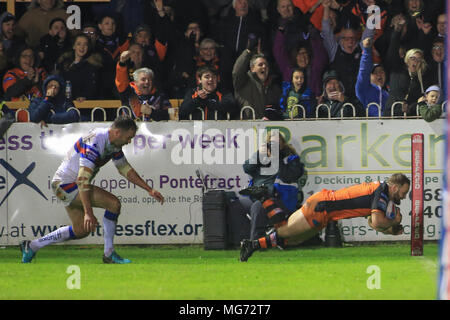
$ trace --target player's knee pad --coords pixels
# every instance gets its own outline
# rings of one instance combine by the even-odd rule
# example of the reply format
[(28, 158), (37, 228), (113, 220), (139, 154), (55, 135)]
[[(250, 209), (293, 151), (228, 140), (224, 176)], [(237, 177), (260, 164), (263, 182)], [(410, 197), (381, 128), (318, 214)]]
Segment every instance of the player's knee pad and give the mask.
[(279, 201), (273, 198), (269, 199), (265, 200), (262, 205), (269, 220), (268, 224), (277, 228), (287, 223), (287, 216), (286, 212), (278, 202)]

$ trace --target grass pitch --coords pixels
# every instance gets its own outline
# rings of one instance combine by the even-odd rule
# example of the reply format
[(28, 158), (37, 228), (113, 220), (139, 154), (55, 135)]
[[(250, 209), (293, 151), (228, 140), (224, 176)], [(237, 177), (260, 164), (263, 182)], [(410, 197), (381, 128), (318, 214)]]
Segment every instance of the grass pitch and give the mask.
[[(102, 246), (49, 246), (37, 253), (36, 260), (29, 264), (20, 264), (20, 253), (17, 247), (0, 248), (0, 299), (162, 299), (175, 300), (194, 299), (255, 300), (348, 299), (435, 299), (437, 290), (438, 244), (425, 244), (424, 257), (411, 257), (409, 244), (376, 244), (378, 245), (346, 246), (342, 248), (298, 248), (281, 251), (277, 249), (254, 253), (247, 263), (238, 262), (239, 250), (215, 251), (206, 251), (200, 246), (116, 246), (117, 252), (124, 257), (131, 259), (134, 263), (126, 265), (103, 265), (102, 260)], [(73, 274), (68, 267), (74, 265), (79, 267), (80, 289), (67, 289)], [(379, 271), (378, 283), (374, 269), (369, 266), (377, 266)], [(378, 284), (379, 288), (368, 289), (368, 282), (373, 287)]]

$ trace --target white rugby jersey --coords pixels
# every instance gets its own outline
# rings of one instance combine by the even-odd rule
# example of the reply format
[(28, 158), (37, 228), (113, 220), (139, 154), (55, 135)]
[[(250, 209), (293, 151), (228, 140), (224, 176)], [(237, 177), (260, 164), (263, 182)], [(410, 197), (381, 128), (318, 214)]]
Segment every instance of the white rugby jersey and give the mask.
[(75, 182), (77, 178), (79, 169), (82, 166), (86, 166), (93, 170), (93, 179), (101, 167), (107, 163), (111, 159), (116, 167), (121, 167), (128, 163), (122, 149), (114, 146), (109, 142), (109, 128), (97, 128), (90, 131), (87, 135), (80, 138), (69, 151), (54, 175), (53, 181), (60, 181), (62, 184)]

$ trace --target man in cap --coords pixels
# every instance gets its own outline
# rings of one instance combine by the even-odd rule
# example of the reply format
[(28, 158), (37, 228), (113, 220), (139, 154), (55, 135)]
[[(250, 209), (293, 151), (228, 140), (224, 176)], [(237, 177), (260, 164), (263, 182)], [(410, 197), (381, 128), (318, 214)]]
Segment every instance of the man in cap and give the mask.
[[(349, 117), (360, 116), (362, 115), (360, 102), (347, 96), (343, 83), (340, 80), (337, 72), (333, 70), (325, 71), (323, 78), (323, 95), (319, 98), (318, 111), (318, 117), (322, 118), (327, 117), (335, 118), (343, 116), (344, 117)], [(329, 112), (325, 111), (328, 106)], [(353, 109), (350, 105), (354, 107)]]

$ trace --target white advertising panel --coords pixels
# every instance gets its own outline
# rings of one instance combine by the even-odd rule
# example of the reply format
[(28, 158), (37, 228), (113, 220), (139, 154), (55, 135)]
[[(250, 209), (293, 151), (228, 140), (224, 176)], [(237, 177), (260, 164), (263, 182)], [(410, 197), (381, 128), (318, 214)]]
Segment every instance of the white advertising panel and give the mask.
[[(424, 239), (440, 239), (443, 153), (444, 146), (443, 119), (429, 123), (418, 120), (385, 120), (290, 121), (278, 122), (247, 121), (161, 122), (139, 123), (139, 129), (133, 141), (123, 149), (128, 160), (145, 181), (164, 195), (166, 202), (163, 206), (155, 202), (145, 191), (130, 183), (119, 174), (111, 162), (102, 168), (93, 183), (116, 195), (123, 205), (116, 233), (116, 244), (201, 243), (203, 239), (201, 202), (202, 196), (202, 180), (197, 177), (196, 170), (200, 170), (208, 187), (237, 191), (248, 186), (249, 177), (243, 172), (242, 165), (257, 149), (266, 128), (280, 129), (300, 155), (308, 173), (303, 191), (306, 197), (324, 188), (335, 189), (369, 181), (384, 180), (396, 171), (411, 175), (410, 134), (423, 133), (425, 137), (425, 177), (424, 182), (425, 218)], [(50, 125), (42, 130), (38, 124), (18, 124), (12, 125), (4, 139), (0, 141), (0, 202), (0, 244), (18, 244), (21, 240), (39, 237), (60, 226), (71, 223), (63, 207), (52, 193), (50, 182), (56, 169), (68, 150), (81, 135), (96, 127), (107, 127), (111, 123), (81, 123), (66, 125)], [(399, 237), (378, 234), (368, 227), (366, 219), (360, 218), (339, 222), (345, 241), (406, 240), (410, 238), (410, 199), (405, 199), (401, 206), (406, 233)], [(93, 235), (73, 243), (103, 243), (101, 224)], [(100, 223), (103, 215), (102, 209), (94, 209)]]

